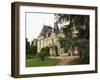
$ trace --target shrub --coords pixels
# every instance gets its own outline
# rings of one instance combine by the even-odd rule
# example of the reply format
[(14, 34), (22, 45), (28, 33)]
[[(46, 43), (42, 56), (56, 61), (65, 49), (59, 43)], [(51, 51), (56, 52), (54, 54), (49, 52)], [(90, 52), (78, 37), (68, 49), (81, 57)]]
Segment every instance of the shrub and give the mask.
[(49, 53), (49, 48), (47, 47), (44, 48), (43, 47), (38, 55), (38, 56), (43, 62), (47, 57), (48, 59)]

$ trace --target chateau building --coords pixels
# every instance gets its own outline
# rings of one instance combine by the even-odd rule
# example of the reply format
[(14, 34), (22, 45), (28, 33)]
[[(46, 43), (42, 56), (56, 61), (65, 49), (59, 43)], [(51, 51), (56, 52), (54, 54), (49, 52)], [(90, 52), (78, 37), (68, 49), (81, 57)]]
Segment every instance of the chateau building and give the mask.
[[(51, 56), (54, 55), (52, 56), (56, 55), (56, 49), (57, 47), (57, 54), (60, 55), (60, 56), (65, 54), (64, 51), (64, 49), (60, 47), (59, 38), (64, 38), (65, 37), (65, 33), (64, 35), (62, 28), (65, 28), (63, 27), (62, 27), (59, 29), (57, 20), (54, 24), (54, 25), (53, 29), (51, 26), (44, 25), (39, 36), (38, 37), (37, 42), (38, 52), (40, 52), (42, 48), (49, 47), (49, 51), (51, 51), (49, 53)], [(76, 36), (77, 32), (76, 30), (74, 31), (73, 32), (73, 36)], [(56, 45), (56, 48), (55, 47)]]

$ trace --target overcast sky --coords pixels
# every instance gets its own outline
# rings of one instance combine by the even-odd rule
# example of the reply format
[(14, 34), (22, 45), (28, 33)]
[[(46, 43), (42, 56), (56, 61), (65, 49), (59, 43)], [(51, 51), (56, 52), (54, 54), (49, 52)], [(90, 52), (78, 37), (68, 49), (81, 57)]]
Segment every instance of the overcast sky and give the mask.
[(33, 39), (38, 37), (40, 32), (41, 32), (41, 31), (43, 27), (43, 25), (48, 25), (53, 26), (54, 24), (54, 14), (50, 14), (40, 13), (26, 13), (26, 37), (29, 39), (27, 40), (31, 42)]

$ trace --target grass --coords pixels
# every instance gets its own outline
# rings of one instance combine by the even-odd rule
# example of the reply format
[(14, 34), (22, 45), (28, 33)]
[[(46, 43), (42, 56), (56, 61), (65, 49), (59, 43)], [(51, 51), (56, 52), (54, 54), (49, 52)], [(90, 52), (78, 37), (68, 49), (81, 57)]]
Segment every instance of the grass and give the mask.
[(40, 59), (36, 58), (32, 58), (30, 59), (26, 59), (26, 67), (35, 67), (48, 66), (53, 66), (59, 63), (61, 61), (58, 59), (47, 58), (46, 60), (42, 61)]

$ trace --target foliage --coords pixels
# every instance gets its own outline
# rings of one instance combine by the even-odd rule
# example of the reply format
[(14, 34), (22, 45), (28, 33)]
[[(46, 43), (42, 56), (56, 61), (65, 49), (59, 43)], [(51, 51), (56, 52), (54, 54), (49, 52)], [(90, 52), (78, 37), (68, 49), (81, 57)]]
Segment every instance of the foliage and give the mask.
[(37, 46), (31, 46), (30, 49), (30, 55), (33, 55), (35, 58), (35, 56), (37, 52)]
[(30, 43), (26, 37), (26, 49), (29, 49), (30, 47)]
[(71, 36), (73, 31), (72, 29), (74, 25), (79, 32), (79, 35), (78, 36), (82, 38), (86, 38), (89, 39), (89, 16), (87, 15), (72, 15), (62, 14), (58, 14), (59, 17), (58, 20), (60, 24), (64, 23), (69, 22), (69, 25), (64, 25), (65, 27), (63, 29), (64, 33), (69, 36)]
[(75, 24), (75, 25), (80, 28), (84, 28), (82, 26), (80, 27), (80, 25), (84, 25), (89, 26), (88, 20), (89, 22), (89, 16), (87, 15), (72, 15), (62, 14), (58, 14), (59, 18), (58, 19), (59, 23), (63, 23), (67, 21), (69, 21), (70, 26), (71, 24)]
[(79, 39), (76, 41), (76, 45), (79, 46), (80, 52), (80, 56), (87, 57), (89, 56), (89, 40), (85, 39)]
[(29, 56), (30, 52), (30, 41), (29, 43), (27, 37), (26, 40), (26, 55), (27, 59), (30, 55)]
[[(59, 23), (61, 24), (66, 22), (70, 22), (69, 23), (68, 25), (64, 25), (63, 31), (65, 35), (66, 33), (66, 37), (64, 38), (60, 38), (59, 41), (61, 45), (61, 47), (63, 47), (65, 52), (68, 52), (68, 49), (72, 47), (73, 49), (76, 45), (77, 46), (80, 52), (80, 56), (84, 56), (85, 57), (89, 56), (89, 16), (87, 15), (72, 15), (62, 14), (58, 14), (59, 17), (58, 18)], [(72, 34), (73, 36), (72, 31), (73, 33), (73, 27), (75, 27), (78, 32), (77, 37), (73, 37)]]
[(38, 46), (30, 45), (30, 43), (27, 39), (26, 37), (26, 58), (32, 58), (36, 56), (37, 51), (37, 47)]
[(38, 52), (38, 56), (43, 62), (49, 55), (49, 47), (44, 47), (46, 48), (42, 48), (40, 52), (39, 54)]
[(63, 38), (60, 38), (59, 43), (60, 41), (61, 47), (63, 47), (65, 52), (68, 52), (68, 49), (72, 47), (72, 48), (77, 47), (78, 47), (80, 54), (80, 56), (89, 56), (89, 40), (87, 39), (83, 39), (72, 37), (67, 37)]

